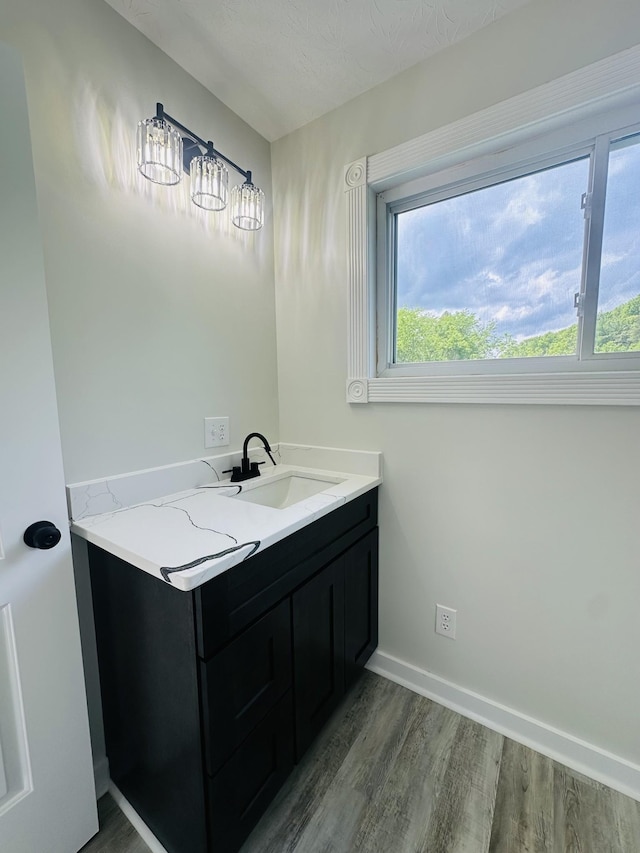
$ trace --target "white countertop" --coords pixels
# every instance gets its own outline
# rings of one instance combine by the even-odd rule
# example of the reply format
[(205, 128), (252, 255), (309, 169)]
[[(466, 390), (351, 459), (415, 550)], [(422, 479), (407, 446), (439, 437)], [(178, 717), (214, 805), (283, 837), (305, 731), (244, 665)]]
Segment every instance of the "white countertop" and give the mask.
[[(381, 477), (303, 467), (299, 465), (280, 464), (262, 471), (260, 477), (236, 484), (225, 481), (200, 486), (111, 511), (72, 519), (71, 532), (183, 591), (189, 591), (339, 507), (381, 484)], [(273, 508), (233, 498), (240, 490), (246, 494), (268, 483), (285, 478), (292, 473), (311, 479), (324, 479), (332, 481), (324, 490), (282, 509)]]

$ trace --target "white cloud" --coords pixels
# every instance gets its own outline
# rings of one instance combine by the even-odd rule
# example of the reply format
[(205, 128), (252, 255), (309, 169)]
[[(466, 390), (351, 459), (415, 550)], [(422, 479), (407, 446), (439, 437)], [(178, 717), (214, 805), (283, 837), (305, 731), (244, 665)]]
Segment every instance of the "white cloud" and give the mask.
[(519, 188), (511, 196), (506, 206), (495, 214), (493, 218), (494, 227), (510, 232), (521, 233), (527, 228), (540, 222), (547, 216), (547, 208), (557, 197), (557, 191), (542, 192), (541, 181), (537, 175), (531, 175), (518, 181), (511, 186)]
[(616, 254), (612, 252), (603, 252), (601, 259), (601, 267), (606, 268), (610, 267), (626, 259), (629, 253), (621, 254)]
[(504, 278), (496, 272), (488, 270), (484, 270), (482, 276), (489, 282), (488, 286), (501, 286), (504, 282)]
[(529, 283), (529, 288), (533, 296), (540, 298), (545, 296), (558, 290), (558, 285), (560, 281), (560, 277), (556, 269), (548, 269), (539, 275), (532, 278)]
[(634, 167), (637, 157), (637, 149), (634, 147), (629, 147), (616, 150), (611, 152), (608, 170), (608, 180), (615, 178), (626, 172), (630, 168)]
[(518, 322), (531, 316), (536, 310), (536, 306), (521, 306), (515, 307), (512, 305), (502, 305), (499, 309), (492, 312), (491, 318), (499, 322)]

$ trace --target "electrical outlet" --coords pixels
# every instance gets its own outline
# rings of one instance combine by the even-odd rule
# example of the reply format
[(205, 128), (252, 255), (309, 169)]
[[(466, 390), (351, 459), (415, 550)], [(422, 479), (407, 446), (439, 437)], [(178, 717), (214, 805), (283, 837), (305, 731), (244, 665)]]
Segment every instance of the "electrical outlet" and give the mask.
[(229, 445), (229, 417), (208, 417), (204, 419), (204, 446), (207, 448)]
[(457, 610), (453, 609), (437, 604), (436, 607), (436, 619), (435, 632), (441, 635), (455, 640), (456, 636), (456, 622)]

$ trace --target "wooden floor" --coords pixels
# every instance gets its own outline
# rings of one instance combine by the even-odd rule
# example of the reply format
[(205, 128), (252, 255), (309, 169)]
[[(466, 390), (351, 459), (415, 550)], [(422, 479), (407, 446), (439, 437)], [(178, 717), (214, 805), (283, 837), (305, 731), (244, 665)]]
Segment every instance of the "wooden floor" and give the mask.
[(98, 803), (98, 811), (100, 830), (88, 844), (83, 847), (79, 853), (149, 853), (149, 847), (145, 844), (109, 794), (100, 799)]
[[(241, 850), (245, 853), (476, 853), (640, 853), (640, 804), (580, 775), (472, 721), (369, 672), (363, 678), (294, 773)], [(101, 831), (81, 853), (144, 853), (148, 851), (110, 798), (102, 798), (101, 806)]]

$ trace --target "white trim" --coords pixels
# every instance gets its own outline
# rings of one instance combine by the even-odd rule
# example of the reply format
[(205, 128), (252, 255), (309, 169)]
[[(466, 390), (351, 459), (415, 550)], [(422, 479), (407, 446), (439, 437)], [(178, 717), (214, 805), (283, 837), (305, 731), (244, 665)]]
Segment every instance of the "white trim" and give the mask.
[(4, 766), (2, 751), (2, 744), (0, 741), (0, 803), (8, 792), (8, 788), (7, 781)]
[(375, 651), (366, 668), (401, 685), (536, 751), (624, 794), (640, 801), (640, 766), (536, 719), (496, 702), (392, 656), (382, 651)]
[(2, 761), (2, 772), (5, 790), (0, 801), (0, 817), (8, 812), (20, 801), (32, 793), (34, 786), (28, 735), (20, 673), (15, 628), (11, 603), (0, 605), (0, 655), (3, 659), (3, 690), (0, 696), (0, 718), (4, 720), (4, 757)]
[[(580, 121), (607, 109), (628, 106), (640, 99), (640, 46), (636, 46), (384, 152), (357, 160), (345, 168), (345, 193), (347, 200), (348, 304), (348, 332), (347, 401), (351, 403), (381, 402), (502, 403), (640, 405), (640, 377), (638, 371), (573, 372), (551, 377), (542, 374), (501, 376), (474, 375), (397, 377), (376, 377), (374, 356), (376, 331), (375, 314), (376, 294), (371, 225), (375, 212), (375, 194), (397, 183), (439, 170), (463, 157), (479, 156), (503, 145), (513, 145), (535, 135), (558, 129), (564, 124)], [(367, 186), (363, 183), (362, 170), (366, 166)]]
[(575, 373), (502, 375), (498, 376), (484, 375), (426, 376), (387, 378), (374, 378), (367, 381), (369, 402), (460, 403), (585, 405), (640, 405), (640, 371), (602, 371), (586, 373), (576, 371)]
[(388, 150), (369, 157), (367, 163), (367, 182), (379, 191), (401, 179), (409, 180), (411, 176), (425, 173), (425, 163), (433, 164), (431, 170), (440, 170), (439, 159), (450, 156), (452, 152), (473, 151), (473, 156), (479, 156), (478, 146), (509, 135), (513, 144), (536, 133), (546, 133), (562, 125), (577, 121), (597, 112), (601, 109), (637, 103), (640, 90), (640, 46), (636, 46), (564, 76)]
[[(347, 216), (349, 232), (348, 238), (349, 250), (349, 297), (347, 311), (350, 344), (348, 352), (348, 365), (347, 398), (349, 402), (360, 403), (367, 403), (367, 386), (366, 382), (370, 369), (370, 350), (371, 300), (369, 292), (370, 269), (368, 244), (369, 230), (367, 211), (367, 188), (363, 183), (351, 188), (346, 180)], [(347, 168), (347, 176), (359, 165), (359, 161)]]
[(108, 790), (116, 803), (125, 815), (152, 853), (169, 853), (166, 849), (159, 841), (146, 824), (113, 782), (110, 781)]

